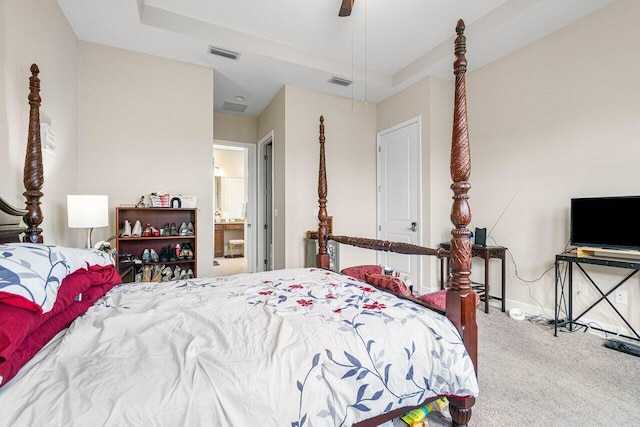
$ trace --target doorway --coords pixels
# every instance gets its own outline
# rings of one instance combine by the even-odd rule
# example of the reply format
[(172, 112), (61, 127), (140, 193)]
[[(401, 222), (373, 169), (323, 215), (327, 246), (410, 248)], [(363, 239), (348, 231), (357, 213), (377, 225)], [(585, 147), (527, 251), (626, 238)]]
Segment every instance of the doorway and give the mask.
[(256, 205), (255, 182), (255, 145), (244, 143), (215, 140), (213, 147), (214, 179), (214, 276), (242, 273), (256, 272), (255, 244), (256, 240), (255, 231)]
[(274, 250), (273, 227), (274, 218), (273, 207), (273, 130), (258, 142), (258, 189), (258, 222), (259, 226), (257, 252), (258, 271), (269, 271), (274, 269)]
[[(408, 243), (417, 245), (421, 245), (421, 162), (420, 143), (421, 127), (420, 118), (418, 117), (378, 133), (378, 149), (377, 162), (378, 192), (377, 239)], [(377, 257), (378, 264), (390, 267), (404, 278), (409, 278), (412, 283), (420, 283), (421, 267), (418, 256), (409, 256), (386, 252), (378, 252)]]

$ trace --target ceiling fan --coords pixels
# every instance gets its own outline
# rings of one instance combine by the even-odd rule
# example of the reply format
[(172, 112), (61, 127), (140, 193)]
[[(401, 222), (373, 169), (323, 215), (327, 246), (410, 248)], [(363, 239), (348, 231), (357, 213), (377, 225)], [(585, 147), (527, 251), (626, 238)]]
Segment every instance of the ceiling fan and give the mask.
[(342, 3), (340, 8), (339, 15), (341, 17), (350, 16), (352, 11), (354, 0), (342, 0)]

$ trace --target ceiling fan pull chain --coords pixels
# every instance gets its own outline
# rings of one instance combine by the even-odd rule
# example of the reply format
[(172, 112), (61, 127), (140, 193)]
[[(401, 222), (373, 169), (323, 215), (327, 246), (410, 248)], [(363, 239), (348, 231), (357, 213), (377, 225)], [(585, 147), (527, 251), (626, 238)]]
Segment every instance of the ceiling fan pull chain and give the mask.
[(351, 85), (351, 111), (354, 111), (354, 88), (355, 84), (354, 75), (354, 32), (353, 21), (351, 18), (350, 22), (351, 40), (351, 81), (353, 82)]
[(365, 50), (364, 54), (365, 58), (364, 57), (365, 67), (365, 107), (369, 106), (368, 105), (368, 74), (367, 51), (367, 0), (364, 0), (364, 9), (365, 7), (364, 19), (365, 41), (364, 39)]

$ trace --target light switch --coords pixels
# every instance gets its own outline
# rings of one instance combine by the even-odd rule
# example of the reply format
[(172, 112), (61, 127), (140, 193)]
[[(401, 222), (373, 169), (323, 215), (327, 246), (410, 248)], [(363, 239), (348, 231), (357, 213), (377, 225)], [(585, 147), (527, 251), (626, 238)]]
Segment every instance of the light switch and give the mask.
[(279, 213), (278, 209), (274, 209), (274, 217), (277, 218), (279, 217)]

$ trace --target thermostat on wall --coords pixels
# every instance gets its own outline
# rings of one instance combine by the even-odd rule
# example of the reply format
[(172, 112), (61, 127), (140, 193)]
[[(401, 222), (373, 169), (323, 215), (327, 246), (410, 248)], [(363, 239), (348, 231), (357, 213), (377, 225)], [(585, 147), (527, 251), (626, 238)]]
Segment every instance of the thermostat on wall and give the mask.
[(51, 154), (55, 154), (56, 148), (56, 135), (55, 130), (50, 124), (46, 123), (40, 123), (41, 137), (41, 146), (44, 151)]

